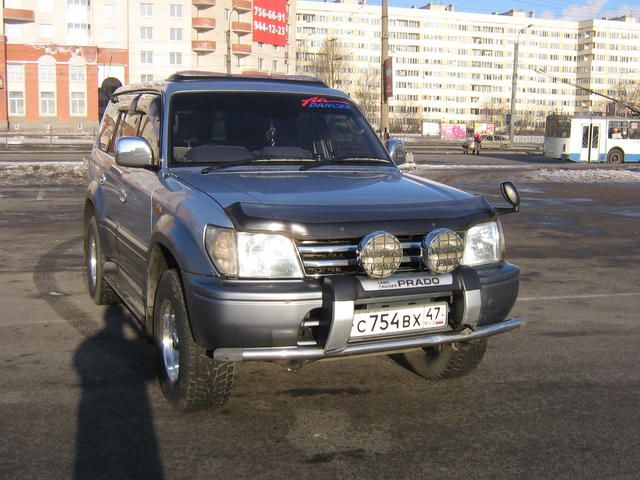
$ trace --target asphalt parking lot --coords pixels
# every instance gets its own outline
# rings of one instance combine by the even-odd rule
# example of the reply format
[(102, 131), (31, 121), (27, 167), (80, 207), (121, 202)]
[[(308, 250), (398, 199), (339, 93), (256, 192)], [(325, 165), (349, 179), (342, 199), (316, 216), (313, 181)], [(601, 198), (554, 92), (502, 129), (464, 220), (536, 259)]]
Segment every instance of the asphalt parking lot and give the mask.
[(411, 173), (486, 195), (491, 202), (500, 203), (498, 182), (514, 179), (523, 195), (521, 214), (503, 217), (508, 259), (522, 268), (520, 297), (512, 313), (525, 319), (524, 329), (491, 339), (485, 360), (471, 377), (430, 384), (383, 356), (312, 364), (294, 373), (272, 364), (248, 363), (237, 366), (236, 384), (229, 402), (221, 411), (178, 415), (166, 403), (154, 378), (153, 354), (129, 313), (119, 306), (96, 307), (84, 287), (80, 233), (83, 196), (82, 177), (39, 170), (0, 185), (0, 478), (156, 479), (243, 478), (522, 478), (526, 479), (637, 478), (640, 467), (640, 331), (640, 169), (634, 166), (589, 168), (533, 158), (480, 157), (465, 165), (469, 155), (418, 159), (423, 165)]

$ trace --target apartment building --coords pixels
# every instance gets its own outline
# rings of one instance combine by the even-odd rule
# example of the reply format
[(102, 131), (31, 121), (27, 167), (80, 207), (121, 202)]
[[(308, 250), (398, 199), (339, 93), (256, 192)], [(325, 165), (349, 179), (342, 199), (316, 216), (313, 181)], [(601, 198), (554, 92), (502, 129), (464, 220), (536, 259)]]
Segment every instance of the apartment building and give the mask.
[(290, 21), (295, 22), (296, 5), (292, 0), (5, 0), (0, 19), (0, 128), (23, 129), (50, 128), (61, 129), (81, 129), (94, 127), (110, 93), (121, 84), (163, 79), (180, 70), (198, 69), (237, 73), (258, 71), (262, 72), (293, 73), (295, 69), (295, 29), (289, 26)]
[[(393, 62), (394, 85), (390, 108), (391, 124), (402, 127), (403, 121), (421, 125), (423, 121), (472, 124), (476, 122), (490, 122), (503, 129), (510, 107), (514, 44), (518, 42), (518, 79), (516, 95), (516, 129), (539, 130), (543, 128), (546, 115), (552, 112), (568, 114), (601, 111), (607, 107), (597, 96), (587, 95), (541, 72), (600, 91), (614, 85), (640, 79), (640, 25), (632, 17), (578, 22), (536, 18), (534, 12), (512, 12), (485, 14), (457, 12), (453, 5), (427, 4), (420, 8), (389, 8), (389, 49)], [(351, 92), (359, 90), (358, 82), (374, 69), (379, 79), (381, 7), (350, 0), (331, 2), (298, 1), (297, 23), (298, 72), (313, 73), (326, 42), (335, 42), (349, 72), (336, 86)]]

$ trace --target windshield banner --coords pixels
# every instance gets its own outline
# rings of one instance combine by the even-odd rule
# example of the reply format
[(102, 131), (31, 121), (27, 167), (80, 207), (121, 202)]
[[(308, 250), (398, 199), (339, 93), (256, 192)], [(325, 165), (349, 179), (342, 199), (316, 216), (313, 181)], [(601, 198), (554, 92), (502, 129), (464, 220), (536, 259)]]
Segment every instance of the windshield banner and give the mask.
[(286, 46), (287, 42), (287, 0), (253, 0), (253, 41), (268, 44), (279, 46)]

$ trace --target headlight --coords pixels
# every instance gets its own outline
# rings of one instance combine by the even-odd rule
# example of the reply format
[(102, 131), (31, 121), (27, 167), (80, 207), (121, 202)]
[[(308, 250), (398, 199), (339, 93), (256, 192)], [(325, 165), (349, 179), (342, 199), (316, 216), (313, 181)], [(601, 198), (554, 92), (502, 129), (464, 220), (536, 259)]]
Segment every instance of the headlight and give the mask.
[(281, 234), (270, 234), (237, 232), (233, 230), (217, 228), (209, 226), (206, 230), (205, 237), (205, 246), (208, 253), (217, 270), (225, 276), (243, 278), (300, 278), (304, 276), (296, 250), (292, 240)]
[(474, 266), (500, 262), (503, 257), (504, 244), (503, 244), (501, 228), (499, 222), (490, 222), (471, 227), (466, 233), (464, 253), (461, 264), (469, 266)]

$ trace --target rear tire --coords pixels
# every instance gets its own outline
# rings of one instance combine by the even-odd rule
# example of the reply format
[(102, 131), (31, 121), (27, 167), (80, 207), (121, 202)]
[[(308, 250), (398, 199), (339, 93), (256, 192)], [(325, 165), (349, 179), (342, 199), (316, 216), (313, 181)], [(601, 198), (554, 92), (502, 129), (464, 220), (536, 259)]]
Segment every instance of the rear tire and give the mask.
[(427, 380), (434, 381), (445, 379), (462, 377), (471, 373), (480, 363), (486, 351), (487, 345), (487, 339), (482, 339), (471, 342), (430, 347), (397, 355), (396, 359), (399, 363)]
[(227, 402), (233, 384), (234, 368), (233, 362), (224, 362), (216, 361), (208, 355), (206, 350), (195, 343), (192, 335), (180, 277), (178, 271), (174, 269), (163, 273), (160, 279), (154, 303), (154, 333), (158, 357), (158, 372), (160, 385), (165, 396), (175, 409), (182, 412), (221, 407)]
[(118, 297), (106, 281), (103, 272), (103, 265), (105, 260), (102, 249), (96, 218), (91, 217), (85, 228), (84, 239), (84, 251), (86, 278), (89, 292), (92, 298), (97, 305), (108, 305), (118, 302)]
[(606, 162), (609, 163), (616, 164), (620, 164), (624, 163), (624, 152), (618, 148), (612, 148), (608, 153), (606, 158)]

